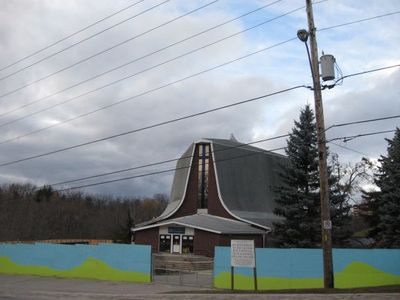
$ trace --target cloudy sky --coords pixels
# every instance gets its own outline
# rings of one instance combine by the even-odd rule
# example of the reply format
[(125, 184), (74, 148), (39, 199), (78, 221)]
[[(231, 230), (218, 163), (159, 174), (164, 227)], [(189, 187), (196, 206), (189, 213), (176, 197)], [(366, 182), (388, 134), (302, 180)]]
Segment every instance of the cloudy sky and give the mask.
[[(314, 102), (312, 91), (304, 88), (193, 118), (145, 130), (42, 157), (5, 165), (11, 162), (118, 134), (299, 85), (310, 84), (311, 77), (304, 44), (294, 38), (298, 29), (307, 27), (304, 0), (221, 0), (217, 1), (153, 0), (80, 1), (76, 0), (0, 0), (0, 166), (0, 183), (30, 183), (39, 185), (56, 183), (176, 158), (182, 154), (191, 142), (205, 137), (228, 138), (232, 133), (240, 141), (246, 143), (288, 133), (303, 106)], [(346, 75), (400, 63), (400, 2), (396, 0), (329, 0), (314, 4), (314, 16), (317, 30), (393, 12), (397, 14), (317, 32), (319, 52), (334, 55), (342, 73)], [(342, 84), (323, 92), (326, 126), (360, 120), (400, 115), (400, 68), (391, 68), (383, 71), (345, 79)], [(169, 194), (173, 173), (169, 172), (85, 188), (85, 192), (125, 196), (150, 196), (156, 193)], [(329, 143), (330, 151), (337, 153), (342, 162), (358, 162), (362, 156), (376, 158), (385, 153), (387, 144), (384, 139), (392, 137), (392, 133)], [(328, 139), (394, 129), (400, 124), (399, 119), (330, 129), (327, 133)], [(174, 168), (174, 162), (55, 187), (60, 188), (146, 174)], [(285, 146), (285, 139), (256, 144), (261, 148), (270, 149)]]

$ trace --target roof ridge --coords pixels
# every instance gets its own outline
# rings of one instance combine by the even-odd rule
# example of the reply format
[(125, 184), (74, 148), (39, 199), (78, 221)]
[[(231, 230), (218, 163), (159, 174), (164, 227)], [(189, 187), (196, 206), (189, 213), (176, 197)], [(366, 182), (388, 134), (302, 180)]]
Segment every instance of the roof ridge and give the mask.
[(228, 221), (236, 223), (244, 223), (248, 225), (252, 225), (248, 223), (243, 221), (237, 220), (232, 219), (219, 216), (215, 215), (207, 214), (198, 214), (196, 215), (208, 216), (219, 219), (226, 221)]
[[(228, 139), (208, 138), (204, 138), (195, 143), (197, 143), (207, 141), (209, 141), (213, 143), (223, 145), (221, 146), (231, 147), (234, 149), (242, 149), (250, 151), (258, 152), (262, 154), (274, 155), (275, 156), (282, 157), (286, 157), (287, 156), (277, 153), (275, 153), (271, 151), (258, 147), (254, 146), (252, 142), (248, 143), (244, 143), (239, 141), (235, 141)], [(237, 146), (232, 146), (232, 144)]]

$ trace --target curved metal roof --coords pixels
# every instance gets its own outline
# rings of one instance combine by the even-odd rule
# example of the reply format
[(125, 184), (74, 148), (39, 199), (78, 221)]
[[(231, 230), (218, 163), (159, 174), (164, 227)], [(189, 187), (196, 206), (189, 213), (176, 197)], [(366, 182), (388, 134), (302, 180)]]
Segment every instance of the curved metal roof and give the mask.
[(192, 161), (194, 150), (194, 143), (190, 145), (177, 162), (169, 202), (166, 208), (160, 216), (149, 221), (138, 224), (135, 226), (138, 227), (143, 226), (154, 223), (169, 217), (176, 211), (177, 211), (180, 205), (183, 201), (185, 197)]
[(273, 222), (281, 220), (281, 217), (275, 215), (273, 212), (276, 206), (274, 187), (282, 185), (278, 174), (282, 164), (288, 163), (285, 156), (270, 152), (251, 146), (242, 144), (231, 140), (209, 139), (211, 142), (216, 173), (217, 185), (220, 198), (224, 205), (231, 214), (242, 220), (264, 227), (270, 228)]

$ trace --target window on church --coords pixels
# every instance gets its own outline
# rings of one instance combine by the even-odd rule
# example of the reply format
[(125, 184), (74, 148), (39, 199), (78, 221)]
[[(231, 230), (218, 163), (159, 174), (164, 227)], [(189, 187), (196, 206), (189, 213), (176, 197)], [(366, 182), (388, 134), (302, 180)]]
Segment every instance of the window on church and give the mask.
[(198, 171), (198, 209), (206, 209), (208, 200), (208, 178), (209, 166), (210, 144), (199, 144)]

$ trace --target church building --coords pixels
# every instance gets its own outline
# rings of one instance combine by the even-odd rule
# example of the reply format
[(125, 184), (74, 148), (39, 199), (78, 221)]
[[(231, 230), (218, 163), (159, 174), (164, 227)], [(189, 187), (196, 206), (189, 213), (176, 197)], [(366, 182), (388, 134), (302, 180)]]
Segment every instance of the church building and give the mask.
[(254, 240), (256, 248), (265, 246), (267, 236), (272, 229), (273, 223), (281, 219), (272, 212), (276, 206), (274, 200), (276, 188), (282, 186), (278, 174), (282, 165), (288, 162), (285, 156), (270, 152), (232, 140), (214, 139), (203, 139), (190, 145), (177, 162), (169, 203), (164, 212), (158, 217), (132, 228), (135, 243), (151, 245), (154, 253), (160, 252), (214, 256), (214, 246), (229, 246), (232, 239)]

